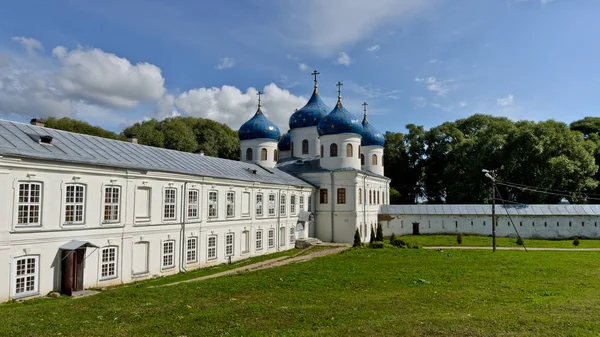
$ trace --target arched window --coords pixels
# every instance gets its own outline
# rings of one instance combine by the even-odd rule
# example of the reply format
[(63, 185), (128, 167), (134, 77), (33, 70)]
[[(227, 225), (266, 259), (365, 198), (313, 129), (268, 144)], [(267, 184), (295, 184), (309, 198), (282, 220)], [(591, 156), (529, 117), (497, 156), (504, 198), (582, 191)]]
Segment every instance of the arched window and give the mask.
[(361, 161), (361, 165), (365, 165), (365, 159), (363, 154), (360, 154)]
[(321, 157), (324, 157), (324, 147), (325, 146), (321, 145), (320, 154)]
[(263, 148), (261, 150), (261, 161), (266, 161), (267, 159), (267, 149)]
[(361, 152), (361, 147), (359, 144), (358, 149), (357, 155), (360, 159), (361, 155), (362, 157)]
[(292, 158), (294, 156), (293, 147), (294, 149), (294, 144), (292, 141), (290, 147), (291, 154)]
[(253, 152), (251, 148), (248, 148), (246, 151), (246, 160), (248, 161), (252, 161), (253, 159)]
[(278, 161), (278, 152), (276, 148), (274, 151), (274, 154), (273, 161), (276, 162)]
[(302, 141), (302, 152), (303, 156), (305, 154), (309, 154), (309, 146), (308, 139), (307, 141), (306, 139)]
[(373, 191), (369, 190), (369, 204), (372, 204), (373, 203), (372, 196), (372, 192)]
[(353, 155), (353, 148), (352, 144), (347, 144), (346, 149), (346, 157), (352, 157)]
[(334, 143), (330, 145), (330, 157), (337, 157), (338, 155), (338, 149), (337, 144)]
[(374, 154), (372, 156), (372, 165), (377, 165), (377, 156), (378, 155)]

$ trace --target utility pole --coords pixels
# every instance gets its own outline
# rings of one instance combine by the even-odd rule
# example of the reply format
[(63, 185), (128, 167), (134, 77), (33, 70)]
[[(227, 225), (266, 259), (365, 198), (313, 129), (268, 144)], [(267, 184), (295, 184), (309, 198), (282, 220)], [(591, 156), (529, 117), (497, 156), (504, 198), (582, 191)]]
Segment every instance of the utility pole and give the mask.
[(482, 170), (486, 177), (490, 179), (492, 183), (491, 188), (492, 188), (491, 192), (492, 202), (492, 209), (491, 213), (492, 217), (492, 234), (493, 252), (497, 251), (496, 250), (496, 227), (495, 204), (495, 200), (496, 180), (496, 176), (495, 171), (492, 170), (492, 171), (485, 169)]

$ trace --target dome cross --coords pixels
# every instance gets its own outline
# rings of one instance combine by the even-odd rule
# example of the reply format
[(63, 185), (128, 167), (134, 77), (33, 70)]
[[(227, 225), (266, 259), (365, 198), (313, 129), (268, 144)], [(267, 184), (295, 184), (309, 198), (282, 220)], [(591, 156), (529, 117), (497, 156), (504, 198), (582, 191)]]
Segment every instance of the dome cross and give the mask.
[(341, 88), (343, 85), (343, 83), (339, 81), (338, 82), (336, 85), (338, 88), (338, 100), (337, 105), (340, 106), (341, 106)]
[(314, 76), (314, 87), (316, 90), (318, 86), (317, 83), (317, 75), (318, 75), (321, 73), (316, 70), (314, 70), (311, 74), (313, 76)]

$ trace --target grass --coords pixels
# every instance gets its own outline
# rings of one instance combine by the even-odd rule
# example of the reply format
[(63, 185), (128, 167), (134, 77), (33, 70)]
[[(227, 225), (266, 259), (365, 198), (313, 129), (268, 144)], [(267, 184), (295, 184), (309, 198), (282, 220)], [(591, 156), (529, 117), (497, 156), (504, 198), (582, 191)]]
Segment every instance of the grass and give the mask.
[(388, 248), (382, 249), (357, 248), (333, 255), (271, 269), (158, 288), (118, 287), (95, 296), (78, 299), (41, 299), (0, 306), (0, 334), (10, 336), (210, 336), (214, 335), (247, 336), (386, 336), (391, 335), (414, 336), (589, 336), (600, 334), (600, 322), (597, 318), (597, 309), (600, 305), (600, 252), (500, 251), (444, 251)]
[[(483, 246), (488, 247), (492, 247), (492, 238), (485, 236), (475, 236), (463, 235), (463, 241), (461, 245), (457, 245), (457, 239), (456, 235), (407, 235), (398, 237), (411, 244), (417, 244), (420, 246), (474, 246), (479, 247)], [(573, 240), (548, 240), (524, 239), (526, 247), (555, 248), (600, 248), (600, 240), (592, 240), (580, 239), (580, 245), (576, 247), (573, 244)], [(497, 238), (497, 247), (520, 247), (516, 244), (517, 238)]]

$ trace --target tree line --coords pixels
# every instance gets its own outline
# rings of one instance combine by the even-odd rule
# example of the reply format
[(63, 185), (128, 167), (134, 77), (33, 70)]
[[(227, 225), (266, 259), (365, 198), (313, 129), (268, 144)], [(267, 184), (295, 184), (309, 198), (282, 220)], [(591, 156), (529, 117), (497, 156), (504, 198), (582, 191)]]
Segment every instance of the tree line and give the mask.
[[(600, 174), (597, 169), (600, 162), (600, 117), (588, 117), (574, 122), (569, 125), (552, 120), (537, 122), (525, 121), (512, 121), (508, 118), (477, 114), (467, 118), (445, 123), (427, 130), (422, 126), (411, 124), (406, 125), (407, 132), (386, 132), (385, 159), (385, 174), (392, 179), (392, 190), (390, 194), (392, 203), (487, 203), (491, 201), (490, 180), (483, 175), (482, 169), (495, 170), (499, 181), (509, 183), (513, 186), (498, 185), (500, 196), (508, 202), (519, 203), (556, 203), (565, 198), (572, 203), (600, 203)], [(153, 119), (133, 124), (118, 134), (84, 122), (67, 118), (49, 118), (46, 122), (47, 127), (113, 139), (126, 140), (129, 135), (136, 134), (140, 144), (190, 152), (203, 151), (206, 155), (238, 160), (240, 151), (237, 132), (226, 125), (207, 119), (188, 117), (173, 117), (160, 121)], [(535, 191), (524, 186), (534, 186)]]

